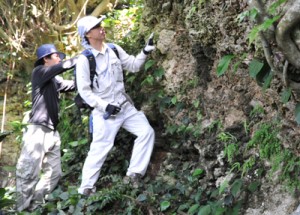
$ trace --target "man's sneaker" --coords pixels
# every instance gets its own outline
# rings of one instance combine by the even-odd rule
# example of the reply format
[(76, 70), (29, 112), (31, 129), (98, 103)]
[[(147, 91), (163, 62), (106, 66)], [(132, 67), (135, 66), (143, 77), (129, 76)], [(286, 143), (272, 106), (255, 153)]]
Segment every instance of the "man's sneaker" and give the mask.
[(87, 198), (88, 197), (95, 195), (96, 191), (96, 189), (94, 188), (91, 189), (87, 188), (85, 189), (84, 189), (83, 193), (81, 194)]
[(137, 173), (135, 173), (129, 176), (125, 176), (123, 180), (123, 183), (126, 184), (131, 184), (133, 188), (137, 188), (141, 185), (141, 181), (142, 175)]
[(27, 211), (31, 213), (37, 211), (41, 212), (43, 211), (43, 207), (42, 206), (43, 202), (41, 202), (33, 201), (30, 205), (26, 210)]

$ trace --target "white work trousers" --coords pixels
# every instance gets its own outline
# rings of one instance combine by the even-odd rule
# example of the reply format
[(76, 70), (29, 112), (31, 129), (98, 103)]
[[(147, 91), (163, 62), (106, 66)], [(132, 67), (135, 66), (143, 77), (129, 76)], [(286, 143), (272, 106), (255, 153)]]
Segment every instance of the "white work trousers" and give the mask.
[(82, 170), (82, 182), (78, 192), (82, 194), (85, 189), (93, 189), (95, 184), (98, 179), (100, 172), (100, 170), (109, 152), (113, 148), (115, 137), (121, 127), (138, 137), (135, 139), (129, 167), (126, 174), (129, 176), (134, 173), (138, 173), (144, 175), (147, 169), (150, 160), (154, 145), (155, 134), (154, 131), (143, 112), (137, 110), (131, 105), (126, 105), (126, 108), (122, 107), (121, 111), (116, 116), (112, 116), (106, 120), (103, 119), (103, 112), (94, 109), (93, 114), (93, 140)]
[[(16, 175), (17, 206), (17, 210), (21, 211), (29, 207), (31, 203), (36, 202), (43, 203), (45, 195), (50, 193), (56, 186), (61, 176), (61, 160), (60, 145), (61, 143), (59, 133), (43, 126), (35, 125), (28, 125), (27, 129), (24, 133), (22, 143), (22, 150), (17, 164)], [(40, 177), (41, 170), (43, 175)]]

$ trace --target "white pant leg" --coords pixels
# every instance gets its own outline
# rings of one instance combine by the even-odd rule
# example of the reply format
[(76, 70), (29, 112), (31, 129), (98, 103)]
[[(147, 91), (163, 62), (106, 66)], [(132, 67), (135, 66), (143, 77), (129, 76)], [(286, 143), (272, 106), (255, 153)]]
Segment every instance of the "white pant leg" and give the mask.
[(45, 195), (51, 193), (57, 185), (59, 180), (60, 179), (62, 174), (61, 167), (61, 158), (60, 147), (61, 143), (60, 138), (58, 131), (51, 131), (48, 133), (46, 133), (44, 144), (44, 148), (45, 154), (42, 165), (42, 170), (43, 174), (40, 179), (37, 185), (36, 184), (35, 193), (33, 199), (34, 200), (40, 202), (44, 201), (43, 200)]
[(41, 168), (42, 160), (45, 154), (43, 145), (45, 137), (45, 134), (40, 126), (32, 125), (28, 125), (23, 135), (22, 142), (22, 150), (16, 166), (16, 184), (17, 198), (16, 205), (19, 212), (25, 209), (29, 206), (34, 194), (34, 190), (37, 183), (39, 179), (39, 175)]
[(132, 133), (138, 137), (135, 140), (129, 167), (126, 174), (129, 176), (134, 173), (138, 173), (143, 176), (145, 173), (149, 164), (154, 145), (155, 135), (154, 131), (143, 112), (140, 111), (135, 114), (125, 119), (122, 127), (128, 131)]
[(100, 172), (100, 170), (109, 152), (112, 148), (114, 144), (115, 137), (122, 123), (123, 119), (122, 117), (111, 117), (107, 120), (103, 120), (103, 113), (95, 109), (93, 112), (93, 139), (87, 156), (83, 167), (82, 174), (82, 180), (80, 188), (79, 187), (78, 192), (82, 194), (84, 191), (84, 189), (93, 189), (94, 185), (98, 179)]

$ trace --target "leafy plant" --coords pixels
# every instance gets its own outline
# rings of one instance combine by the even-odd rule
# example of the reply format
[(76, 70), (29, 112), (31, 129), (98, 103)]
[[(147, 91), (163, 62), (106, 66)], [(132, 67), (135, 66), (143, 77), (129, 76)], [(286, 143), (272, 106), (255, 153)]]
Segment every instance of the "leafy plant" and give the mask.
[(220, 132), (222, 133), (218, 134), (218, 140), (219, 140), (225, 143), (232, 142), (236, 142), (237, 140), (235, 136), (227, 132)]
[[(6, 208), (4, 207), (13, 206), (11, 205), (15, 204), (15, 202), (9, 194), (9, 191), (8, 190), (4, 188), (0, 188), (0, 209)], [(1, 210), (0, 211), (1, 214)]]
[(217, 67), (217, 76), (219, 77), (225, 73), (228, 68), (231, 61), (235, 56), (233, 55), (225, 55), (220, 61)]
[(292, 94), (292, 92), (291, 88), (285, 88), (281, 95), (281, 101), (285, 104), (289, 101)]
[(254, 27), (251, 31), (248, 36), (249, 40), (249, 45), (251, 45), (258, 36), (259, 32), (264, 31), (265, 31), (271, 27), (281, 16), (278, 15), (272, 18), (268, 19), (267, 19), (261, 24)]
[(237, 16), (238, 23), (239, 21), (240, 23), (247, 17), (249, 17), (251, 21), (254, 21), (256, 17), (258, 14), (258, 12), (256, 8), (251, 8), (253, 9), (245, 11), (241, 13)]
[(264, 64), (256, 59), (254, 59), (250, 62), (249, 67), (250, 77), (255, 78), (259, 72), (260, 72), (264, 65)]
[(249, 115), (251, 116), (249, 117), (253, 117), (261, 114), (265, 114), (263, 113), (265, 112), (263, 107), (262, 106), (257, 104), (256, 106), (255, 104), (255, 106), (251, 111)]
[(239, 149), (237, 144), (232, 143), (227, 145), (226, 144), (224, 151), (224, 156), (227, 156), (227, 161), (228, 159), (229, 163), (232, 163), (235, 156), (238, 152), (238, 148)]

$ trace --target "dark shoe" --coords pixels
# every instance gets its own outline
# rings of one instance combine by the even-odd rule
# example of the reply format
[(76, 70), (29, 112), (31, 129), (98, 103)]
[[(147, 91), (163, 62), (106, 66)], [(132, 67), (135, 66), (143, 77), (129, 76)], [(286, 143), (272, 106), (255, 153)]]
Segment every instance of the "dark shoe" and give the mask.
[(89, 188), (85, 189), (84, 190), (82, 194), (83, 196), (88, 197), (95, 195), (96, 191), (93, 187), (93, 189), (87, 189)]
[(25, 210), (31, 213), (33, 212), (37, 212), (37, 211), (41, 212), (43, 211), (42, 202), (35, 202), (35, 200), (32, 204), (31, 202), (31, 205)]
[(135, 173), (129, 176), (124, 177), (123, 182), (125, 184), (131, 184), (133, 188), (136, 188), (140, 187), (142, 178), (142, 175), (137, 173)]

